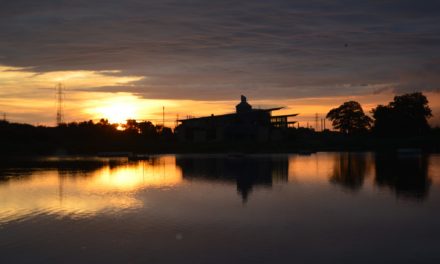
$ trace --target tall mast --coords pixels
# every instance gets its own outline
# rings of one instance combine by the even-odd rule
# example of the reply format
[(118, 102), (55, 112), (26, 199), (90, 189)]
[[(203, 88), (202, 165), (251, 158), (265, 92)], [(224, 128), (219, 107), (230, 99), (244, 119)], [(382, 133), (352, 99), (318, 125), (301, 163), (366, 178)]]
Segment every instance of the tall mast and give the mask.
[(58, 83), (56, 86), (57, 107), (56, 119), (56, 123), (58, 126), (64, 123), (64, 111), (63, 107), (64, 95), (64, 88), (65, 88), (62, 83)]

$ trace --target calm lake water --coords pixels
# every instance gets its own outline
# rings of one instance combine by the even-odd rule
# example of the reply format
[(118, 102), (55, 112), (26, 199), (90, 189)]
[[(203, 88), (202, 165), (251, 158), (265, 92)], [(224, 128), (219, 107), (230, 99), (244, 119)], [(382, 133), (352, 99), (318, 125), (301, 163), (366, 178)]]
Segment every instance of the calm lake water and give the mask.
[(440, 155), (380, 155), (372, 153), (319, 153), (308, 156), (294, 155), (252, 155), (248, 156), (208, 155), (169, 155), (152, 157), (148, 160), (131, 162), (123, 159), (75, 158), (48, 158), (31, 161), (0, 162), (0, 263), (424, 263), (440, 263)]

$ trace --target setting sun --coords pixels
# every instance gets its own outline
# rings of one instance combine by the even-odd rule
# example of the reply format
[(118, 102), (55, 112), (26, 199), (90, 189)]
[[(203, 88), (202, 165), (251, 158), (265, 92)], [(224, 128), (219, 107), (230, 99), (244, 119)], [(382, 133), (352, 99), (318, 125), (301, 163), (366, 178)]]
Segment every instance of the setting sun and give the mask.
[(97, 110), (101, 113), (102, 117), (108, 119), (110, 123), (124, 123), (128, 119), (134, 119), (136, 115), (136, 110), (135, 106), (123, 102), (119, 102), (119, 103), (106, 107), (101, 108)]
[(125, 123), (127, 119), (134, 119), (138, 118), (138, 109), (137, 102), (133, 101), (136, 100), (131, 96), (120, 96), (122, 97), (113, 98), (106, 100), (102, 105), (97, 107), (90, 110), (96, 118), (103, 118), (108, 119), (110, 123)]

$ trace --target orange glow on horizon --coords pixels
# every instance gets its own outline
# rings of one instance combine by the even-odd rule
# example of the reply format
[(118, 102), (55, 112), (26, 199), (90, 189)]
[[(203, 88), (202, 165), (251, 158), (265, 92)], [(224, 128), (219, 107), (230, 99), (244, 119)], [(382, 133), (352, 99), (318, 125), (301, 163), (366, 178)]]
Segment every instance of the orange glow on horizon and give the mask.
[[(56, 83), (61, 82), (66, 86), (66, 97), (64, 102), (65, 122), (78, 122), (88, 120), (108, 119), (110, 123), (125, 123), (127, 119), (146, 120), (150, 121), (154, 124), (162, 124), (162, 107), (165, 107), (165, 126), (174, 127), (177, 119), (185, 119), (188, 115), (197, 117), (230, 113), (235, 111), (235, 106), (239, 100), (239, 95), (244, 92), (237, 89), (236, 99), (224, 100), (213, 100), (162, 99), (146, 98), (142, 95), (128, 92), (100, 92), (91, 88), (119, 86), (133, 86), (135, 82), (148, 78), (144, 76), (122, 76), (120, 71), (87, 71), (83, 70), (73, 71), (59, 71), (40, 73), (33, 72), (31, 68), (19, 68), (0, 65), (0, 84), (4, 92), (0, 94), (0, 111), (6, 113), (10, 122), (28, 123), (36, 125), (55, 125), (56, 107), (54, 88)], [(358, 101), (363, 107), (366, 113), (370, 114), (371, 109), (379, 104), (386, 104), (394, 99), (395, 93), (391, 90), (381, 92), (359, 95), (311, 97), (307, 98), (287, 98), (257, 99), (248, 94), (248, 101), (254, 108), (268, 108), (282, 105), (285, 109), (272, 113), (276, 115), (281, 114), (300, 113), (293, 120), (300, 122), (300, 126), (315, 126), (315, 115), (318, 114), (320, 119), (324, 118), (328, 111), (348, 100)], [(433, 117), (429, 120), (432, 125), (440, 125), (440, 92), (423, 92), (428, 98), (430, 106), (433, 111)], [(326, 123), (328, 128), (331, 123)], [(10, 91), (15, 91), (11, 95)]]

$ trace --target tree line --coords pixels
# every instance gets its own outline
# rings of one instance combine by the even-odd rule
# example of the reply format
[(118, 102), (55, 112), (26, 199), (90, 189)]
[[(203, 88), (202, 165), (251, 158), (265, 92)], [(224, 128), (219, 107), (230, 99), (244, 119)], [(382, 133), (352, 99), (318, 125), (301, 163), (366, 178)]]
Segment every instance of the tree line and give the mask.
[(326, 118), (330, 119), (334, 128), (344, 134), (350, 135), (357, 134), (364, 134), (370, 132), (379, 136), (414, 136), (426, 134), (430, 129), (428, 119), (432, 117), (432, 111), (429, 106), (426, 96), (419, 92), (401, 95), (394, 97), (394, 100), (385, 105), (379, 105), (371, 110), (372, 118), (365, 114), (360, 104), (355, 101), (349, 101), (344, 103), (338, 107), (330, 110), (326, 116)]
[(95, 154), (101, 152), (126, 151), (143, 152), (147, 150), (154, 152), (167, 151), (175, 141), (172, 129), (161, 125), (155, 125), (148, 121), (138, 122), (134, 120), (128, 120), (121, 128), (119, 124), (112, 124), (106, 119), (102, 119), (97, 122), (92, 121), (74, 122), (58, 125), (57, 127), (35, 126), (27, 124), (12, 123), (5, 121), (0, 121), (0, 154), (43, 154), (86, 153)]
[(307, 150), (315, 151), (350, 150), (374, 150), (418, 147), (430, 151), (440, 151), (440, 128), (431, 129), (427, 121), (432, 115), (427, 98), (421, 93), (413, 93), (393, 97), (395, 99), (386, 105), (379, 105), (371, 110), (371, 117), (365, 114), (360, 104), (354, 101), (346, 102), (336, 108), (330, 110), (326, 117), (332, 121), (332, 125), (338, 131), (330, 131), (316, 132), (307, 128), (289, 128), (281, 131), (284, 136), (277, 140), (264, 142), (257, 142), (251, 140), (225, 141), (189, 142), (178, 140), (178, 133), (169, 128), (146, 121), (127, 120), (123, 125), (109, 123), (105, 118), (97, 121), (72, 122), (54, 127), (36, 126), (0, 121), (0, 155), (21, 154), (95, 154), (101, 152), (113, 152), (126, 151), (144, 153), (233, 152), (291, 152)]

